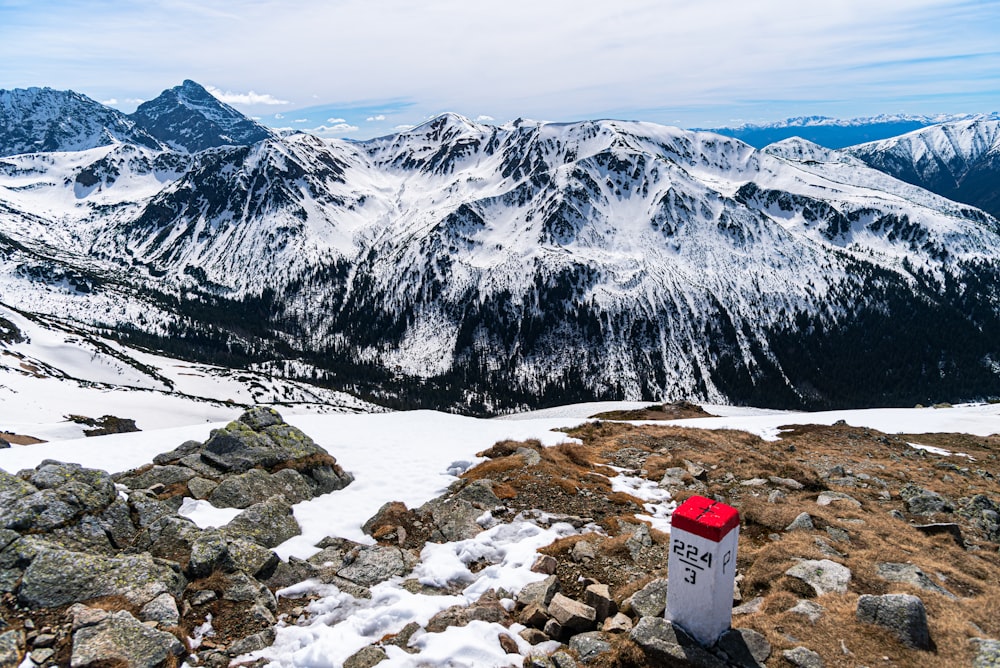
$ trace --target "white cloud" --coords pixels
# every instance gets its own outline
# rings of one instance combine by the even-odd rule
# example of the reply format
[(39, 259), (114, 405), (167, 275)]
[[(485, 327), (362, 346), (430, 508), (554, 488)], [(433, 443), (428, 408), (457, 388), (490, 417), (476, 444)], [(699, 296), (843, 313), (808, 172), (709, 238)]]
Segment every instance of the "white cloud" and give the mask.
[(291, 122), (296, 123), (304, 123), (309, 122), (309, 119), (301, 118), (303, 119), (295, 119)]
[(351, 133), (356, 132), (360, 129), (358, 126), (351, 125), (347, 123), (338, 123), (331, 126), (322, 125), (318, 127), (307, 130), (310, 133), (322, 136), (338, 136)]
[(399, 131), (404, 131), (409, 130), (415, 127), (417, 127), (416, 126), (408, 124), (399, 124), (401, 125), (397, 125), (392, 129)]
[(109, 98), (111, 99), (99, 101), (101, 102), (100, 103), (106, 106), (113, 106), (118, 104), (118, 100), (115, 98)]
[(229, 91), (223, 91), (212, 86), (204, 86), (214, 97), (227, 104), (246, 105), (286, 105), (291, 103), (289, 101), (278, 99), (269, 94), (259, 94), (252, 90), (246, 93), (237, 93)]
[(274, 116), (275, 119), (280, 120), (284, 118), (284, 115), (280, 113), (275, 113)]
[(495, 118), (491, 116), (487, 115), (478, 115), (475, 120), (478, 122), (491, 122), (495, 121)]
[(327, 123), (333, 124), (337, 124), (346, 123), (346, 120), (342, 118), (329, 118), (328, 120), (327, 118)]
[(386, 117), (385, 115), (379, 114), (380, 115), (371, 116), (367, 118), (366, 119), (367, 122), (374, 122), (383, 121), (387, 118)]

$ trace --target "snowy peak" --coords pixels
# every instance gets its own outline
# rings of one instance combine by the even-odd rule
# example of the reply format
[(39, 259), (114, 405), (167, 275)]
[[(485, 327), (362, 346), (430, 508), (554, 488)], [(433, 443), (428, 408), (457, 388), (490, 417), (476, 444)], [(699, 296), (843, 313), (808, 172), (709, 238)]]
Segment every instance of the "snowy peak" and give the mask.
[(0, 157), (28, 153), (78, 151), (119, 143), (132, 143), (151, 148), (160, 148), (159, 142), (123, 114), (74, 91), (58, 91), (48, 88), (30, 88), (26, 89), (0, 90)]
[(167, 90), (153, 100), (141, 104), (131, 118), (151, 135), (175, 149), (192, 153), (211, 148), (229, 145), (250, 145), (275, 136), (273, 132), (245, 116), (235, 109), (212, 96), (204, 87), (191, 80), (185, 80), (181, 85)]

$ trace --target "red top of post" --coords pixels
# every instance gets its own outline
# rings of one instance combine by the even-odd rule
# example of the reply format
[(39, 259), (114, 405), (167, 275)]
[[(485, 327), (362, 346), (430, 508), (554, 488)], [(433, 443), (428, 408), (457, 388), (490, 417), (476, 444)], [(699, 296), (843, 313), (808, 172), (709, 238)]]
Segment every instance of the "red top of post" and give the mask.
[(739, 525), (739, 513), (735, 508), (708, 498), (696, 495), (689, 498), (672, 513), (671, 526), (715, 542), (720, 542), (731, 530)]

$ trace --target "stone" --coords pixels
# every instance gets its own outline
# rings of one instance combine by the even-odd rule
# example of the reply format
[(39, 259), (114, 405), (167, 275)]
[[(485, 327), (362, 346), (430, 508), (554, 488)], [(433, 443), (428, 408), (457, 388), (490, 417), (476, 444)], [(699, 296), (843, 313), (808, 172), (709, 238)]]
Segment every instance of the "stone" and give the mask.
[(387, 658), (385, 650), (380, 647), (369, 645), (359, 650), (346, 659), (343, 664), (343, 668), (371, 668)]
[(238, 418), (239, 422), (245, 424), (255, 431), (260, 431), (268, 427), (283, 424), (284, 421), (281, 415), (273, 408), (261, 406), (257, 406), (247, 410)]
[(47, 648), (52, 646), (55, 642), (56, 636), (50, 633), (44, 633), (44, 632), (35, 636), (31, 641), (32, 646), (36, 648)]
[(609, 615), (613, 614), (617, 611), (617, 607), (611, 596), (608, 585), (599, 583), (590, 585), (584, 590), (584, 602), (595, 610), (597, 623), (602, 623)]
[(630, 634), (630, 639), (638, 645), (653, 660), (672, 666), (689, 666), (701, 668), (725, 668), (725, 663), (704, 649), (680, 627), (661, 617), (646, 616), (641, 618)]
[(45, 665), (56, 653), (54, 649), (50, 648), (36, 648), (30, 653), (30, 658), (33, 663), (37, 665)]
[(561, 624), (553, 618), (548, 619), (548, 620), (543, 628), (543, 632), (551, 638), (557, 640), (562, 639), (564, 632), (564, 630)]
[(768, 496), (768, 503), (774, 504), (783, 503), (787, 499), (787, 495), (779, 489), (775, 489), (770, 492)]
[(234, 573), (226, 577), (226, 585), (220, 594), (224, 600), (239, 602), (244, 601), (261, 605), (272, 611), (277, 610), (277, 602), (274, 596), (266, 586), (253, 578), (243, 573)]
[(630, 557), (634, 560), (639, 558), (643, 551), (653, 546), (653, 541), (649, 532), (649, 528), (644, 522), (637, 525), (632, 533), (626, 541), (626, 548), (629, 552)]
[(594, 608), (583, 603), (557, 593), (552, 599), (548, 607), (548, 612), (564, 629), (572, 631), (585, 631), (595, 628), (596, 622), (596, 612)]
[(609, 641), (609, 636), (602, 632), (598, 631), (593, 631), (575, 635), (570, 639), (569, 646), (570, 650), (575, 651), (581, 662), (588, 663), (595, 660), (600, 654), (611, 651), (611, 645)]
[(800, 646), (792, 649), (783, 651), (782, 656), (788, 663), (797, 668), (824, 668), (824, 663), (819, 654), (804, 647)]
[(337, 570), (337, 575), (356, 584), (368, 587), (385, 581), (392, 577), (406, 575), (416, 565), (417, 560), (409, 551), (396, 547), (374, 545), (361, 547), (355, 552), (352, 561), (346, 566)]
[(523, 609), (518, 616), (518, 621), (522, 624), (528, 627), (543, 628), (549, 617), (545, 609), (534, 603), (532, 603)]
[(553, 653), (550, 657), (555, 668), (577, 668), (577, 664), (571, 655), (564, 651), (560, 650)]
[(126, 486), (131, 489), (148, 489), (156, 485), (162, 485), (166, 488), (179, 483), (185, 483), (196, 476), (196, 472), (187, 467), (169, 464), (162, 466), (154, 466), (140, 473), (131, 473), (123, 475), (117, 477), (117, 482)]
[(860, 509), (862, 505), (860, 501), (845, 493), (829, 491), (824, 491), (818, 495), (816, 503), (821, 506), (828, 506), (835, 503), (842, 505), (846, 505)]
[(665, 470), (664, 474), (659, 484), (660, 487), (670, 490), (685, 487), (685, 476), (687, 472), (684, 468), (678, 467), (672, 467)]
[(773, 484), (793, 490), (802, 490), (805, 486), (795, 479), (778, 477), (779, 476), (770, 476), (769, 481)]
[(741, 668), (762, 668), (772, 652), (771, 645), (763, 635), (751, 629), (738, 628), (725, 631), (717, 640), (716, 647), (728, 657), (730, 663)]
[(784, 529), (787, 531), (803, 530), (810, 531), (815, 528), (811, 517), (807, 512), (802, 512)]
[(618, 633), (628, 633), (633, 629), (634, 625), (630, 617), (620, 612), (611, 617), (605, 619), (601, 630), (607, 633), (617, 634)]
[(431, 539), (436, 542), (450, 542), (470, 539), (483, 531), (483, 527), (476, 522), (483, 515), (484, 510), (466, 499), (454, 495), (450, 497), (439, 497), (424, 504), (416, 511), (422, 515), (429, 515), (431, 524), (433, 528)]
[(268, 628), (259, 632), (243, 638), (231, 644), (226, 652), (231, 656), (238, 656), (263, 649), (270, 646), (274, 641), (277, 632), (272, 628)]
[(63, 550), (44, 550), (38, 554), (25, 571), (18, 593), (19, 603), (30, 608), (54, 607), (114, 594), (122, 595), (135, 605), (142, 605), (165, 592), (179, 598), (186, 584), (177, 564), (154, 560), (149, 553), (123, 554), (113, 558)]
[(186, 456), (198, 452), (201, 448), (202, 444), (198, 441), (194, 440), (190, 440), (183, 443), (173, 450), (156, 455), (153, 460), (153, 464), (164, 465), (176, 462)]
[(623, 602), (622, 607), (623, 611), (627, 612), (631, 611), (636, 617), (657, 616), (662, 616), (666, 608), (668, 582), (667, 578), (659, 578), (650, 582)]
[(506, 654), (512, 654), (519, 655), (519, 647), (517, 642), (514, 637), (506, 633), (500, 633), (498, 636), (498, 640), (501, 647)]
[(276, 553), (254, 542), (239, 537), (225, 543), (225, 557), (223, 557), (223, 566), (228, 570), (240, 571), (256, 578), (266, 579), (274, 570), (280, 560)]
[(518, 634), (520, 637), (531, 645), (535, 645), (550, 640), (549, 636), (542, 631), (536, 628), (529, 628), (522, 629)]
[(904, 594), (889, 594), (880, 596), (872, 595), (863, 595), (858, 598), (856, 616), (859, 622), (876, 624), (890, 631), (906, 646), (918, 649), (930, 649), (930, 637), (924, 605), (920, 597)]
[(187, 489), (192, 498), (202, 500), (207, 499), (218, 484), (214, 481), (204, 477), (196, 476), (187, 481)]
[(825, 608), (810, 600), (801, 599), (787, 612), (804, 616), (811, 622), (816, 622), (821, 618)]
[(81, 628), (74, 633), (70, 663), (71, 668), (88, 666), (96, 664), (159, 667), (168, 665), (184, 652), (184, 646), (172, 634), (160, 631), (143, 624), (126, 611), (119, 611), (109, 615), (99, 623)]
[(209, 603), (217, 599), (217, 594), (211, 589), (197, 590), (189, 596), (188, 601), (192, 606), (197, 606)]
[(228, 538), (245, 538), (270, 549), (295, 536), (301, 534), (301, 529), (292, 513), (292, 505), (281, 495), (274, 496), (263, 502), (252, 505), (234, 518), (224, 528), (224, 532)]
[(733, 608), (732, 613), (734, 615), (752, 614), (758, 612), (762, 609), (764, 601), (763, 597), (755, 597), (755, 598), (747, 602)]
[(900, 495), (903, 499), (909, 512), (913, 514), (928, 515), (939, 513), (951, 512), (955, 509), (949, 500), (937, 493), (909, 483), (900, 490)]
[(176, 601), (170, 594), (164, 593), (147, 603), (140, 611), (140, 621), (145, 622), (150, 621), (154, 621), (164, 626), (176, 626), (179, 624), (180, 616)]
[(443, 632), (447, 627), (458, 626), (465, 626), (474, 621), (480, 621), (492, 623), (502, 623), (508, 620), (508, 615), (502, 606), (495, 600), (485, 600), (485, 596), (471, 606), (456, 605), (441, 611), (433, 616), (426, 625), (426, 630), (431, 633)]
[(187, 570), (188, 574), (193, 578), (200, 578), (208, 575), (225, 562), (228, 558), (227, 542), (221, 531), (214, 529), (210, 529), (202, 532), (192, 543)]
[(886, 581), (909, 584), (915, 587), (940, 594), (954, 600), (956, 596), (933, 581), (916, 565), (907, 563), (880, 563), (876, 565), (876, 574)]
[(389, 638), (382, 640), (382, 645), (399, 647), (405, 651), (414, 651), (409, 648), (409, 643), (414, 634), (422, 628), (417, 622), (409, 622), (400, 631)]
[(275, 495), (282, 495), (290, 503), (294, 504), (312, 497), (312, 489), (303, 476), (293, 469), (285, 469), (273, 474), (255, 468), (238, 475), (228, 477), (218, 484), (208, 497), (208, 501), (216, 507), (247, 508), (254, 504), (263, 502)]
[(25, 643), (25, 633), (19, 629), (0, 633), (0, 666), (9, 667), (19, 666), (24, 655)]
[(960, 526), (955, 523), (933, 523), (921, 525), (913, 525), (913, 528), (928, 536), (942, 535), (946, 534), (951, 536), (959, 547), (965, 548), (966, 546)]
[(543, 580), (525, 585), (517, 596), (517, 600), (518, 604), (527, 606), (534, 604), (542, 608), (547, 608), (553, 597), (560, 589), (558, 578), (553, 575)]
[(821, 560), (804, 560), (787, 570), (784, 574), (802, 581), (818, 596), (830, 593), (846, 593), (851, 577), (851, 571), (847, 567), (827, 559)]
[(551, 575), (555, 572), (559, 562), (553, 557), (549, 555), (538, 555), (530, 570), (533, 572), (547, 575)]
[(1000, 664), (1000, 640), (979, 638), (973, 638), (969, 640), (973, 645), (976, 651), (976, 655), (973, 661), (972, 668), (997, 668)]

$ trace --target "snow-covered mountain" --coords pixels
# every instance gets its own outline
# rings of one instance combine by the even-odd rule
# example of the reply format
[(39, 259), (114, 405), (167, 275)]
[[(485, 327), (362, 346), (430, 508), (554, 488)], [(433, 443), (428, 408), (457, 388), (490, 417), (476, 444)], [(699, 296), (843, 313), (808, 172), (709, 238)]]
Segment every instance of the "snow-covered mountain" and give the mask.
[(85, 96), (71, 91), (58, 91), (48, 88), (29, 88), (25, 89), (0, 90), (0, 156), (34, 152), (76, 151), (124, 142), (148, 148), (160, 148), (160, 143), (141, 128), (127, 116)]
[(225, 145), (249, 145), (273, 137), (274, 133), (213, 96), (199, 84), (186, 79), (181, 85), (167, 90), (155, 99), (142, 103), (130, 117), (138, 125), (155, 138), (176, 150), (194, 152)]
[[(737, 138), (759, 148), (796, 136), (830, 148), (838, 149), (859, 144), (893, 137), (933, 125), (968, 120), (977, 116), (970, 114), (941, 114), (932, 116), (904, 114), (882, 114), (877, 116), (846, 119), (840, 119), (823, 116), (810, 116), (790, 118), (782, 121), (759, 124), (743, 124), (735, 127), (714, 129), (709, 131)], [(994, 113), (989, 118), (1000, 119), (1000, 115)]]
[(70, 153), (25, 154), (0, 160), (0, 299), (180, 355), (261, 368), (317, 380), (396, 404), (488, 410), (571, 400), (645, 397), (721, 399), (790, 407), (926, 402), (1000, 394), (1000, 364), (994, 343), (1000, 336), (1000, 226), (994, 218), (868, 168), (855, 157), (794, 139), (758, 151), (736, 139), (644, 123), (605, 121), (564, 124), (518, 121), (504, 127), (483, 126), (449, 113), (401, 134), (359, 143), (296, 135), (190, 153), (124, 144)]
[(850, 147), (849, 152), (869, 165), (901, 179), (955, 200), (971, 204), (987, 211), (996, 216), (1000, 215), (1000, 120), (993, 115), (936, 125), (897, 137)]

